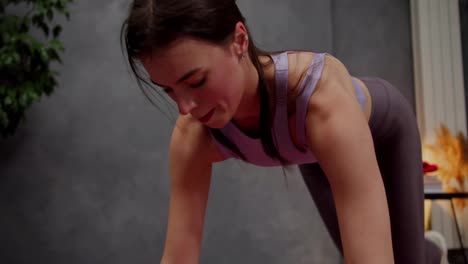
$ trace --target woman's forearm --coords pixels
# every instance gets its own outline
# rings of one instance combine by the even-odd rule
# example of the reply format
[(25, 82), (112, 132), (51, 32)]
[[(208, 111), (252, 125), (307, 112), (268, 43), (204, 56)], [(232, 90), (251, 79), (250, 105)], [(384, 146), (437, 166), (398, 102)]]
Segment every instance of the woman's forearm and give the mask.
[(190, 247), (185, 247), (181, 245), (180, 249), (176, 252), (169, 250), (165, 250), (162, 258), (160, 264), (198, 264), (199, 262), (199, 251), (194, 249)]
[(340, 230), (346, 263), (357, 263), (361, 264), (372, 263), (393, 264), (394, 260), (391, 233), (389, 213), (384, 188), (382, 183), (378, 181), (378, 183), (360, 186), (353, 191), (354, 187), (348, 185), (346, 190), (337, 191), (336, 198), (337, 210), (340, 226)]

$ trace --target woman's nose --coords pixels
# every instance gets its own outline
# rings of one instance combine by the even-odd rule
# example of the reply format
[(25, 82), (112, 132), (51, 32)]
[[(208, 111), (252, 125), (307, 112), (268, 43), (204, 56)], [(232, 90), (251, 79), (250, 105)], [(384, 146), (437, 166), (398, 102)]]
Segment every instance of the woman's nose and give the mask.
[(196, 104), (192, 98), (183, 98), (180, 100), (178, 100), (178, 104), (179, 112), (181, 115), (185, 115), (190, 113), (196, 106)]

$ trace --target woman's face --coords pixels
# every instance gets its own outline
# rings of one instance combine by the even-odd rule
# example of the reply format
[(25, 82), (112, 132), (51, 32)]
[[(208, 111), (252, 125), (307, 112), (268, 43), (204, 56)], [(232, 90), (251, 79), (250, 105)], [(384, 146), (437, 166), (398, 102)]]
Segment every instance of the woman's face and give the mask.
[(223, 47), (190, 38), (183, 38), (176, 41), (163, 51), (141, 58), (141, 62), (148, 73), (153, 83), (159, 86), (177, 103), (180, 115), (189, 115), (212, 128), (220, 128), (225, 126), (233, 117), (240, 103), (245, 85), (245, 68), (235, 48)]

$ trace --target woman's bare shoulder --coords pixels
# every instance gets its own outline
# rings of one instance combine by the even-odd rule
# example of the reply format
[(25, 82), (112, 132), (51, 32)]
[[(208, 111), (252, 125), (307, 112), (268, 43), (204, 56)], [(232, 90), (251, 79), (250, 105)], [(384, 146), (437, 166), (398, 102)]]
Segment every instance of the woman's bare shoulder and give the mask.
[(176, 123), (173, 129), (170, 146), (171, 153), (177, 153), (177, 155), (182, 155), (188, 158), (206, 159), (206, 161), (213, 163), (225, 160), (225, 158), (216, 145), (213, 138), (210, 133), (209, 129), (198, 121), (189, 115), (180, 115), (177, 119)]
[(316, 115), (317, 116), (329, 116), (333, 113), (347, 113), (350, 119), (351, 113), (360, 116), (355, 118), (365, 117), (365, 115), (356, 99), (355, 89), (352, 82), (352, 77), (349, 73), (345, 65), (337, 58), (331, 55), (327, 54), (324, 60), (324, 64), (321, 76), (310, 98), (308, 108), (308, 116)]
[(347, 67), (337, 58), (331, 55), (327, 54), (324, 60), (324, 64), (321, 77), (318, 82), (316, 87), (317, 93), (321, 93), (322, 90), (329, 90), (328, 93), (338, 93), (343, 92), (348, 95), (350, 100), (354, 100), (354, 87), (352, 84), (352, 77), (348, 71)]

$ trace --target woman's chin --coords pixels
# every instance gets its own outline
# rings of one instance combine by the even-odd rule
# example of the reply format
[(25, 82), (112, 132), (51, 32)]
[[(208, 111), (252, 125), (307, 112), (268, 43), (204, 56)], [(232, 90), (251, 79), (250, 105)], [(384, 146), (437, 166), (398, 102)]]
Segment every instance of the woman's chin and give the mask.
[(215, 119), (211, 120), (209, 121), (211, 122), (204, 123), (205, 126), (214, 129), (220, 129), (225, 127), (229, 122), (229, 120)]

